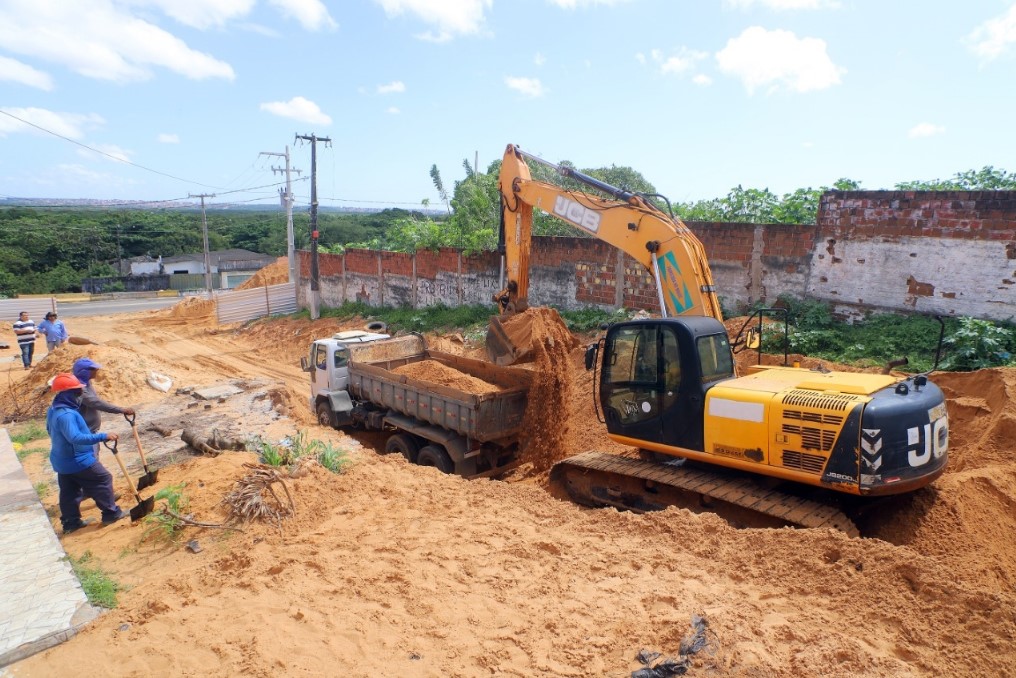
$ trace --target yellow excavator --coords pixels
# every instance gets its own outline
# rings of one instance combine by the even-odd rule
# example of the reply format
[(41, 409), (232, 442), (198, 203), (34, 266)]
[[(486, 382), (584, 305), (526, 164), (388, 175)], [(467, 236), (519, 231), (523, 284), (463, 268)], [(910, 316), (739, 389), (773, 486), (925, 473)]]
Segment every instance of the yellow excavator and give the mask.
[[(502, 314), (492, 319), (486, 342), (491, 359), (503, 365), (522, 360), (530, 351), (529, 336), (512, 319), (528, 307), (529, 258), (534, 207), (620, 249), (641, 263), (654, 278), (662, 317), (613, 323), (586, 353), (586, 368), (596, 370), (594, 401), (611, 440), (639, 449), (640, 459), (590, 451), (557, 463), (550, 477), (580, 503), (641, 511), (658, 510), (670, 505), (716, 512), (738, 524), (833, 527), (856, 537), (860, 532), (835, 499), (900, 494), (923, 488), (944, 472), (948, 457), (949, 422), (943, 392), (923, 374), (907, 376), (841, 372), (785, 366), (752, 366), (745, 375), (736, 376), (731, 342), (726, 332), (704, 246), (686, 225), (647, 196), (619, 189), (568, 167), (555, 165), (509, 144), (505, 152), (499, 176), (502, 213), (501, 236), (507, 285), (494, 298)], [(533, 180), (527, 161), (543, 165), (609, 198)]]

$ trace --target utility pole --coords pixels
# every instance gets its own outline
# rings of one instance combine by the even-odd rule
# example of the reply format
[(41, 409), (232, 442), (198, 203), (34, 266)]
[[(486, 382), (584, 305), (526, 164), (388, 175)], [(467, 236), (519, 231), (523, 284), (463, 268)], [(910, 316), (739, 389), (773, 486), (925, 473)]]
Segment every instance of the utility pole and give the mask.
[(205, 279), (205, 285), (208, 298), (212, 298), (211, 270), (207, 222), (205, 208), (205, 199), (217, 197), (215, 194), (189, 194), (190, 198), (201, 198), (202, 222)]
[(318, 245), (319, 233), (317, 227), (317, 216), (318, 206), (316, 186), (316, 146), (318, 141), (328, 144), (332, 143), (330, 138), (319, 137), (314, 134), (308, 135), (295, 135), (295, 141), (304, 140), (311, 142), (311, 207), (310, 218), (311, 240), (311, 306), (310, 311), (311, 319), (318, 319), (320, 315), (319, 309), (320, 293), (319, 278)]
[(296, 282), (298, 279), (296, 263), (294, 226), (293, 221), (293, 212), (294, 198), (291, 188), (291, 172), (302, 173), (300, 169), (291, 169), (289, 149), (287, 144), (285, 153), (269, 152), (262, 152), (258, 155), (278, 156), (285, 158), (285, 169), (272, 167), (273, 173), (285, 172), (286, 180), (286, 189), (280, 191), (281, 200), (287, 211), (287, 250), (289, 270), (289, 282)]

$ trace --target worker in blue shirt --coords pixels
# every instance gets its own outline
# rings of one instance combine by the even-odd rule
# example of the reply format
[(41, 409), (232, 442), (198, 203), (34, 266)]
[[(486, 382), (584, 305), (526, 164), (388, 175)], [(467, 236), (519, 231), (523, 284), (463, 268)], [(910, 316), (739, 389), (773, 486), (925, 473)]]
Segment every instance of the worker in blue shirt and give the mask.
[(48, 352), (51, 352), (68, 340), (68, 333), (63, 321), (57, 319), (59, 315), (55, 312), (51, 311), (46, 314), (44, 321), (37, 326), (37, 331), (46, 337), (47, 348)]
[(114, 523), (128, 514), (116, 505), (112, 476), (98, 459), (96, 447), (99, 442), (119, 439), (116, 433), (91, 432), (78, 408), (85, 387), (73, 374), (61, 373), (54, 378), (51, 388), (56, 394), (46, 416), (46, 427), (51, 439), (50, 463), (58, 476), (60, 517), (64, 535), (69, 534), (89, 524), (90, 520), (81, 520), (80, 504), (85, 497), (93, 498), (102, 515), (102, 523), (106, 525)]

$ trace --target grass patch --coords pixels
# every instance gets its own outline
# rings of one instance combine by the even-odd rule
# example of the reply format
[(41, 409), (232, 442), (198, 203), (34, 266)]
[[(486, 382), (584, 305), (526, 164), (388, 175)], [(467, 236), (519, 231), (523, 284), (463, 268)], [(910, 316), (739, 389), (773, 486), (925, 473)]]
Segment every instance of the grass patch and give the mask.
[(256, 452), (264, 464), (275, 467), (291, 467), (301, 459), (309, 457), (315, 459), (323, 466), (334, 473), (341, 473), (350, 462), (345, 450), (315, 439), (310, 439), (304, 431), (301, 431), (277, 445), (258, 436), (248, 441), (248, 451)]
[(47, 451), (43, 448), (38, 447), (26, 448), (21, 446), (21, 444), (15, 444), (16, 455), (19, 460), (23, 460), (28, 457), (34, 454)]
[(85, 551), (78, 560), (68, 558), (72, 568), (80, 583), (89, 602), (93, 605), (109, 609), (117, 608), (117, 593), (121, 590), (121, 586), (113, 579), (99, 566), (93, 563), (93, 556), (91, 551)]
[(38, 481), (33, 484), (34, 489), (40, 498), (44, 498), (50, 494), (52, 490), (50, 483), (43, 481)]
[(37, 421), (30, 421), (20, 428), (16, 433), (12, 433), (10, 437), (12, 442), (24, 445), (26, 443), (47, 437), (48, 434), (44, 426)]
[[(842, 364), (865, 366), (884, 365), (893, 360), (907, 356), (909, 363), (904, 369), (909, 372), (923, 372), (933, 369), (941, 326), (935, 319), (920, 315), (872, 314), (856, 322), (849, 324), (835, 318), (828, 304), (782, 297), (777, 304), (789, 309), (790, 320), (789, 351)], [(968, 318), (946, 318), (940, 370), (971, 370), (997, 366), (1016, 365), (1016, 327), (1009, 323), (999, 323)], [(783, 322), (767, 327), (764, 333), (763, 350), (768, 353), (783, 354)]]
[(183, 491), (187, 483), (182, 483), (161, 488), (154, 496), (155, 500), (163, 503), (151, 513), (142, 519), (147, 526), (143, 534), (142, 540), (153, 534), (167, 541), (173, 541), (177, 533), (184, 528), (184, 523), (177, 517), (185, 514), (189, 505), (189, 500)]

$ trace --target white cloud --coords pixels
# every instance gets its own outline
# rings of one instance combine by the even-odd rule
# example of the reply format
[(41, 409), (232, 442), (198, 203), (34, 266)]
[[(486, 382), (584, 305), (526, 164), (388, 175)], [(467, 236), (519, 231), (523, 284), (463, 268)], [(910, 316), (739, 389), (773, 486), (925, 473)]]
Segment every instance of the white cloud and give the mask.
[(403, 82), (399, 81), (390, 82), (392, 83), (377, 86), (377, 93), (379, 94), (400, 93), (405, 92), (405, 86)]
[(703, 77), (708, 83), (712, 81), (706, 76), (697, 74), (698, 64), (709, 56), (708, 53), (694, 50), (682, 46), (676, 54), (668, 56), (660, 49), (651, 49), (648, 57), (642, 52), (636, 53), (635, 58), (640, 64), (645, 65), (651, 60), (656, 66), (662, 75), (671, 75), (682, 76), (691, 75), (694, 82), (701, 85)]
[(533, 78), (506, 76), (504, 80), (505, 84), (510, 88), (530, 98), (537, 98), (545, 94), (545, 90), (539, 79)]
[(0, 81), (7, 81), (14, 82), (50, 92), (53, 88), (52, 78), (48, 74), (16, 60), (0, 56)]
[(256, 0), (129, 0), (124, 4), (142, 6), (154, 6), (178, 22), (187, 26), (203, 30), (215, 27), (221, 27), (233, 19), (246, 16), (255, 4)]
[(170, 144), (180, 144), (180, 139), (177, 134), (167, 133), (161, 133), (157, 135), (157, 140), (159, 143)]
[(736, 9), (746, 10), (757, 4), (774, 11), (831, 9), (840, 7), (840, 3), (836, 0), (724, 0), (724, 6)]
[(1006, 12), (983, 23), (976, 28), (964, 39), (971, 51), (985, 62), (990, 61), (1003, 55), (1016, 43), (1016, 4), (1012, 4)]
[(399, 108), (393, 106), (386, 109), (386, 112), (390, 114), (395, 115), (399, 114), (401, 112)]
[(785, 89), (796, 92), (805, 92), (824, 89), (840, 83), (840, 77), (847, 70), (834, 64), (827, 54), (825, 41), (817, 38), (798, 38), (791, 31), (779, 30), (770, 31), (756, 26), (744, 30), (741, 35), (728, 41), (724, 49), (716, 54), (719, 69), (726, 74), (740, 79), (750, 95), (759, 87), (766, 87), (769, 92)]
[(89, 184), (102, 185), (108, 185), (111, 180), (115, 181), (119, 183), (117, 179), (108, 173), (96, 171), (77, 164), (59, 164), (56, 169), (59, 171), (61, 183), (67, 179), (76, 180)]
[[(80, 139), (84, 137), (86, 129), (93, 129), (104, 124), (105, 120), (97, 114), (80, 114), (50, 111), (45, 109), (2, 107), (0, 109), (11, 115), (0, 115), (0, 136), (16, 133), (33, 133), (44, 134), (43, 130), (74, 140)], [(31, 124), (25, 124), (9, 116), (14, 116)]]
[[(296, 19), (306, 30), (313, 31), (324, 29), (334, 29), (338, 26), (329, 13), (327, 8), (321, 0), (269, 0), (269, 3), (279, 9), (284, 16)], [(199, 2), (204, 0), (195, 0)]]
[(664, 74), (675, 74), (679, 75), (694, 70), (698, 62), (708, 57), (707, 53), (692, 50), (682, 47), (678, 54), (664, 59), (660, 56), (660, 72)]
[(484, 30), (485, 12), (493, 6), (493, 0), (373, 0), (381, 6), (388, 17), (397, 17), (407, 13), (432, 26), (435, 30), (416, 35), (421, 39), (434, 42), (446, 42), (456, 37), (478, 34)]
[(908, 135), (909, 138), (925, 138), (939, 135), (945, 133), (945, 127), (931, 123), (923, 122), (915, 126), (909, 130)]
[(702, 74), (698, 74), (693, 77), (692, 80), (693, 83), (700, 86), (707, 86), (712, 84), (712, 78), (706, 75)]
[(77, 153), (83, 157), (92, 159), (98, 157), (106, 159), (113, 159), (129, 163), (131, 152), (116, 145), (110, 144), (106, 144), (90, 143), (90, 148), (100, 152), (102, 155), (98, 155), (89, 149), (81, 148), (77, 149)]
[(231, 80), (235, 77), (232, 66), (207, 54), (191, 49), (179, 38), (151, 23), (130, 14), (120, 5), (114, 5), (106, 0), (51, 3), (52, 7), (40, 7), (38, 0), (5, 0), (0, 6), (0, 48), (10, 52), (62, 65), (86, 77), (117, 82), (144, 80), (151, 77), (153, 67), (161, 67), (192, 79), (221, 78)]
[(610, 6), (622, 4), (631, 0), (547, 0), (552, 4), (564, 9), (572, 9), (590, 7), (599, 5)]
[(534, 65), (540, 67), (544, 65), (546, 61), (546, 59), (542, 53), (536, 53), (533, 60)]
[(310, 124), (321, 125), (331, 125), (332, 119), (321, 111), (317, 104), (301, 96), (297, 96), (286, 102), (269, 102), (260, 104), (260, 109), (278, 116), (292, 119)]

